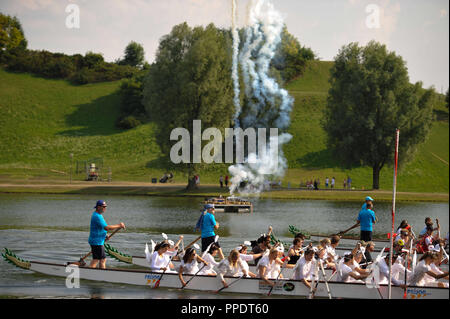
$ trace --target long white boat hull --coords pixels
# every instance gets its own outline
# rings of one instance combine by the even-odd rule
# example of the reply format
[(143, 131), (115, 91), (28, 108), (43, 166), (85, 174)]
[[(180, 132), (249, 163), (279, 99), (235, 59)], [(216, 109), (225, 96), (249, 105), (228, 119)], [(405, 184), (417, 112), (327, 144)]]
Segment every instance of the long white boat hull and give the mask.
[[(162, 274), (143, 270), (107, 269), (106, 270), (81, 267), (68, 268), (64, 265), (36, 262), (31, 262), (29, 269), (41, 273), (52, 276), (67, 277), (70, 271), (78, 270), (80, 279), (135, 285), (148, 286), (153, 289), (156, 283)], [(366, 299), (386, 299), (388, 296), (388, 286), (382, 285), (378, 288), (368, 288), (365, 284), (353, 283), (344, 283), (330, 282), (329, 287), (332, 297), (339, 298)], [(271, 287), (263, 281), (256, 278), (242, 278), (222, 291), (234, 293), (267, 294)], [(298, 297), (305, 297), (309, 296), (310, 291), (302, 282), (293, 280), (280, 279), (271, 293), (275, 295)], [(449, 288), (418, 287), (408, 287), (406, 297), (409, 299), (449, 299)], [(190, 289), (204, 291), (215, 291), (221, 289), (222, 285), (218, 278), (210, 276), (205, 276), (197, 275), (189, 284), (185, 289)], [(165, 273), (161, 280), (159, 286), (167, 288), (181, 288), (181, 284), (177, 274)], [(320, 280), (315, 296), (325, 298), (329, 296), (324, 282)], [(404, 296), (404, 290), (397, 287), (392, 287), (392, 299), (402, 299)], [(229, 284), (239, 278), (225, 277)], [(185, 281), (189, 280), (192, 276), (188, 275), (184, 275)], [(67, 268), (69, 272), (65, 272)]]
[[(179, 278), (177, 273), (168, 273), (164, 274), (143, 270), (119, 269), (98, 269), (68, 265), (22, 260), (13, 253), (7, 250), (3, 257), (16, 266), (25, 269), (48, 275), (68, 278), (72, 276), (84, 280), (88, 280), (144, 286), (154, 288), (159, 280), (159, 287), (172, 288), (182, 288)], [(365, 283), (346, 283), (330, 282), (329, 287), (332, 297), (337, 298), (368, 299), (387, 299), (388, 289), (387, 285), (382, 285), (378, 288), (369, 288)], [(270, 289), (269, 285), (259, 278), (245, 278), (225, 277), (230, 287), (223, 290), (224, 292), (258, 294), (267, 294)], [(310, 290), (300, 281), (285, 279), (279, 279), (271, 293), (275, 295), (298, 297), (309, 297)], [(406, 293), (406, 298), (413, 299), (449, 299), (449, 288), (423, 287), (409, 287)], [(218, 291), (222, 286), (218, 277), (212, 276), (196, 275), (185, 289), (190, 289), (204, 291)], [(328, 297), (328, 292), (324, 281), (319, 281), (315, 297)], [(404, 289), (397, 287), (392, 287), (392, 298), (399, 299), (404, 298)], [(187, 282), (193, 275), (183, 275)]]

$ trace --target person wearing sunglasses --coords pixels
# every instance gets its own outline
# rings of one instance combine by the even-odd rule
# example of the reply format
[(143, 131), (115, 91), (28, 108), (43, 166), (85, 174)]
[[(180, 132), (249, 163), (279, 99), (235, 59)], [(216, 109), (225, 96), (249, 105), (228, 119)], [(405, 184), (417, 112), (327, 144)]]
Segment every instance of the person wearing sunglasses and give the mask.
[(103, 215), (106, 211), (107, 206), (106, 202), (102, 200), (98, 200), (95, 207), (96, 210), (92, 213), (90, 225), (90, 233), (88, 241), (91, 247), (92, 255), (92, 260), (90, 264), (90, 268), (97, 268), (99, 263), (101, 269), (106, 269), (106, 256), (104, 246), (105, 239), (110, 238), (107, 236), (107, 232), (112, 230), (121, 229), (121, 228), (125, 229), (125, 224), (121, 222), (115, 225), (108, 225), (104, 219)]

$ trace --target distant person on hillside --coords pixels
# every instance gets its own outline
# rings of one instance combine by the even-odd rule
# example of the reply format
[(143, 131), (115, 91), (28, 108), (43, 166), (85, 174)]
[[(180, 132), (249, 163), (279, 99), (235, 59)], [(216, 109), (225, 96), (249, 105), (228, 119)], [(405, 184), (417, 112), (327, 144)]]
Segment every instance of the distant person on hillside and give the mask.
[(351, 190), (351, 186), (352, 180), (350, 176), (348, 176), (347, 179), (347, 186), (349, 190)]
[(348, 180), (344, 179), (343, 184), (343, 189), (345, 190), (347, 186), (347, 181)]
[(332, 177), (331, 184), (331, 189), (334, 189), (335, 183), (335, 177)]
[(228, 187), (229, 178), (227, 174), (225, 177), (225, 186)]
[(325, 186), (328, 190), (329, 183), (329, 179), (330, 178), (326, 177), (325, 182)]
[(318, 190), (318, 183), (316, 179), (314, 181), (314, 190)]
[(223, 176), (220, 176), (219, 181), (220, 184), (220, 188), (223, 188)]

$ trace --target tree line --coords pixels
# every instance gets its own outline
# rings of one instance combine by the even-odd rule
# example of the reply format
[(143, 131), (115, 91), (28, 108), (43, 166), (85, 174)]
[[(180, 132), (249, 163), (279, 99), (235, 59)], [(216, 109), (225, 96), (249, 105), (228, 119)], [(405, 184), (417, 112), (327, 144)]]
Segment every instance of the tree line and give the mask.
[(83, 84), (119, 80), (125, 78), (131, 78), (141, 70), (148, 68), (149, 64), (144, 61), (144, 52), (142, 46), (132, 41), (125, 49), (125, 55), (123, 59), (119, 59), (114, 62), (105, 62), (102, 53), (87, 52), (84, 56), (80, 54), (68, 55), (61, 53), (54, 53), (44, 50), (31, 50), (27, 48), (28, 42), (25, 37), (24, 31), (20, 22), (17, 17), (6, 15), (0, 13), (0, 64), (6, 69), (10, 71), (21, 72), (26, 72), (49, 78), (66, 79), (75, 84)]

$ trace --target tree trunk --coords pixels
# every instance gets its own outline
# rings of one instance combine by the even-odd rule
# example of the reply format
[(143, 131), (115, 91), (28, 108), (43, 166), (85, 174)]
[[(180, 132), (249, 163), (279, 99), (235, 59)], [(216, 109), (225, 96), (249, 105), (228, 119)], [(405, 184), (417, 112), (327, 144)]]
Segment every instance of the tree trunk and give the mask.
[(379, 166), (380, 165), (374, 165), (373, 168), (373, 189), (379, 189), (379, 176), (381, 169)]
[(195, 170), (192, 163), (189, 163), (188, 166), (188, 183), (186, 187), (186, 190), (191, 190), (196, 189), (198, 188), (196, 183), (195, 176)]
[(186, 187), (186, 190), (192, 190), (197, 188), (196, 182), (195, 180), (195, 176), (191, 178), (188, 178), (188, 183)]

